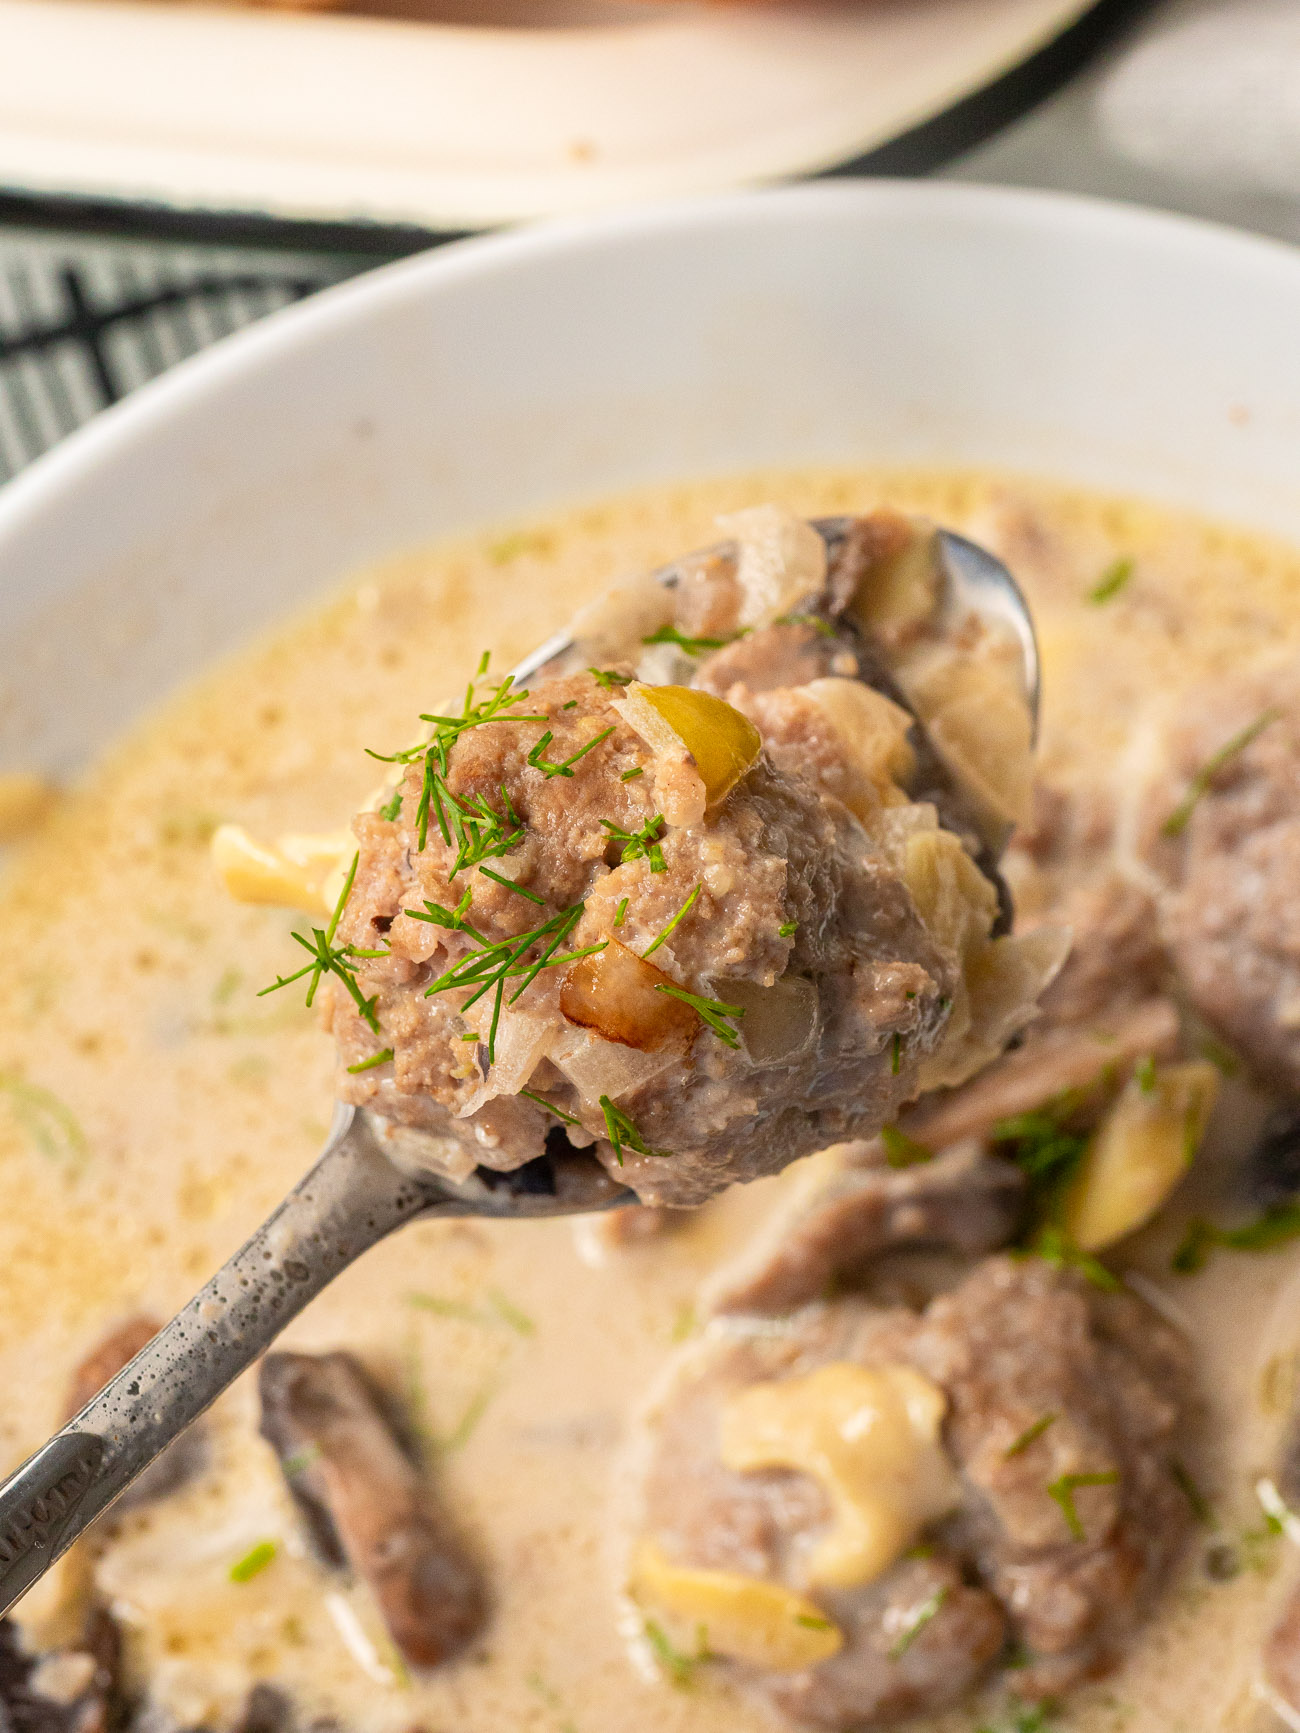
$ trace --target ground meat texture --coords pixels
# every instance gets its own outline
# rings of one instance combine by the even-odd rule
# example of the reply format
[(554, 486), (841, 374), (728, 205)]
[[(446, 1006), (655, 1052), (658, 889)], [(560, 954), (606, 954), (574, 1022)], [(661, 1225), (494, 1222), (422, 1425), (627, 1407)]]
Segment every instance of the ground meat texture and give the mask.
[(327, 1563), (347, 1562), (369, 1584), (394, 1642), (407, 1663), (434, 1666), (460, 1649), (481, 1624), (485, 1607), (480, 1577), (396, 1436), (378, 1394), (359, 1364), (344, 1352), (317, 1356), (279, 1351), (264, 1358), (259, 1378), (262, 1432), (274, 1448)]
[[(641, 1527), (674, 1563), (778, 1578), (803, 1592), (799, 1560), (831, 1513), (821, 1486), (803, 1474), (774, 1470), (741, 1474), (722, 1467), (716, 1442), (727, 1397), (754, 1383), (803, 1375), (833, 1361), (910, 1365), (941, 1387), (949, 1403), (943, 1443), (961, 1478), (958, 1508), (932, 1528), (928, 1553), (905, 1555), (871, 1584), (816, 1595), (846, 1635), (838, 1655), (798, 1675), (765, 1674), (726, 1664), (791, 1720), (827, 1729), (877, 1728), (952, 1705), (988, 1674), (1000, 1654), (1021, 1651), (1005, 1683), (1032, 1700), (1106, 1672), (1134, 1638), (1186, 1536), (1192, 1517), (1169, 1467), (1189, 1399), (1186, 1345), (1133, 1296), (1103, 1292), (1039, 1259), (993, 1256), (919, 1313), (849, 1297), (807, 1306), (777, 1335), (734, 1318), (685, 1351), (649, 1423)], [(939, 1594), (938, 1609), (900, 1653), (898, 1609), (924, 1603)], [(1103, 1476), (1097, 1484), (1070, 1483), (1077, 1473)]]
[[(468, 868), (452, 876), (456, 854), (431, 818), (423, 850), (416, 827), (423, 768), (407, 770), (395, 819), (367, 812), (356, 823), (361, 859), (339, 937), (360, 949), (387, 953), (357, 962), (361, 992), (374, 1000), (378, 1037), (336, 981), (328, 1010), (339, 1045), (341, 1094), (400, 1124), (434, 1133), (443, 1165), (514, 1167), (541, 1154), (558, 1116), (517, 1091), (523, 1087), (581, 1123), (568, 1132), (651, 1204), (695, 1205), (731, 1181), (765, 1174), (841, 1137), (872, 1133), (915, 1093), (918, 1064), (942, 1042), (959, 963), (932, 940), (900, 876), (844, 807), (763, 759), (702, 821), (662, 827), (654, 852), (625, 842), (657, 818), (663, 793), (653, 753), (611, 706), (617, 698), (584, 672), (539, 683), (521, 710), (545, 721), (501, 720), (466, 731), (451, 750), (447, 786), (455, 796), (516, 815), (521, 836), (504, 855), (483, 862), (521, 890)], [(573, 970), (544, 969), (499, 1019), (496, 1065), (487, 1064), (491, 997), (468, 1008), (464, 989), (425, 996), (429, 984), (476, 948), (468, 934), (414, 918), (429, 904), (453, 911), (469, 891), (467, 920), (486, 944), (522, 935), (567, 909), (581, 911), (560, 952), (605, 944), (602, 966), (619, 961), (623, 1016), (594, 1032), (573, 991)], [(691, 1009), (638, 1022), (663, 984), (744, 1010), (733, 1049)], [(546, 728), (545, 763), (560, 764), (607, 730), (563, 778), (528, 762)], [(602, 1095), (633, 1125), (613, 1148)], [(643, 964), (640, 958), (700, 887), (688, 915)], [(394, 1059), (357, 1073), (349, 1069), (389, 1047)]]
[[(1180, 1337), (1134, 1295), (1096, 1291), (1081, 1276), (1055, 1270), (1040, 1260), (997, 1257), (986, 1261), (954, 1292), (932, 1302), (911, 1346), (913, 1363), (946, 1390), (951, 1406), (945, 1437), (970, 1492), (956, 1527), (980, 1575), (1006, 1607), (1030, 1661), (1007, 1675), (1012, 1688), (1030, 1698), (1050, 1695), (1109, 1670), (1129, 1645), (1184, 1542), (1193, 1517), (1170, 1468), (1175, 1436), (1189, 1401), (1189, 1354)], [(1115, 1477), (1090, 1485), (1069, 1482), (1079, 1474)], [(1054, 1418), (1028, 1443), (1021, 1442), (1050, 1415)]]
[[(1161, 929), (1184, 987), (1199, 1013), (1265, 1082), (1293, 1094), (1300, 1091), (1300, 879), (1300, 712), (1295, 699), (1300, 666), (1294, 663), (1265, 674), (1252, 674), (1193, 695), (1169, 735), (1170, 774), (1150, 796), (1149, 859), (1167, 886), (1160, 900)], [(1259, 733), (1239, 750), (1223, 754), (1246, 731), (1262, 723)], [(1198, 777), (1209, 784), (1197, 797)], [(1177, 834), (1166, 835), (1172, 817)]]

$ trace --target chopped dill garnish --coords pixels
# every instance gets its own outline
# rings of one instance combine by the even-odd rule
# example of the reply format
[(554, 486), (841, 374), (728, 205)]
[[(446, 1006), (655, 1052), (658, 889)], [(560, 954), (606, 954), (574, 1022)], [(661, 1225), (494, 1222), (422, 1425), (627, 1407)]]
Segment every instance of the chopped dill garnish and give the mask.
[(1284, 714), (1279, 707), (1270, 707), (1253, 722), (1242, 729), (1217, 750), (1193, 776), (1183, 800), (1160, 828), (1165, 837), (1174, 838), (1182, 834), (1200, 800), (1209, 792), (1218, 773), (1250, 746), (1259, 735)]
[(882, 1129), (880, 1135), (888, 1165), (895, 1169), (904, 1169), (930, 1161), (934, 1158), (934, 1151), (925, 1145), (912, 1139), (895, 1124), (887, 1124)]
[(1151, 1094), (1155, 1092), (1157, 1081), (1157, 1071), (1154, 1058), (1150, 1055), (1146, 1055), (1137, 1062), (1133, 1074), (1141, 1092), (1145, 1094)]
[(274, 1540), (267, 1540), (257, 1544), (242, 1558), (230, 1567), (229, 1578), (232, 1582), (240, 1584), (246, 1583), (258, 1575), (269, 1566), (277, 1554), (278, 1546)]
[(785, 937), (791, 937), (796, 933), (799, 925), (798, 921), (790, 921), (781, 925), (778, 929), (778, 936)]
[(802, 1627), (815, 1630), (830, 1630), (834, 1628), (832, 1621), (822, 1617), (803, 1614), (797, 1614), (795, 1620), (796, 1624)]
[(933, 1592), (911, 1617), (898, 1638), (887, 1652), (889, 1659), (896, 1660), (906, 1653), (924, 1628), (939, 1613), (949, 1594), (949, 1588), (945, 1584)]
[(379, 1066), (393, 1060), (395, 1051), (390, 1047), (385, 1048), (365, 1059), (346, 1068), (349, 1074), (358, 1074)]
[(578, 1733), (576, 1725), (572, 1719), (565, 1714), (564, 1705), (558, 1693), (537, 1672), (528, 1675), (525, 1682), (559, 1719), (559, 1733)]
[(628, 897), (624, 896), (617, 906), (613, 922), (615, 928), (621, 927), (625, 919), (629, 901)]
[(615, 725), (611, 725), (588, 741), (566, 760), (558, 763), (547, 761), (543, 755), (553, 737), (552, 731), (547, 730), (527, 755), (528, 764), (540, 770), (548, 781), (555, 776), (572, 777), (575, 773), (572, 766), (615, 731)]
[(1211, 1504), (1200, 1489), (1187, 1469), (1178, 1459), (1172, 1459), (1169, 1464), (1170, 1474), (1184, 1496), (1195, 1520), (1204, 1526), (1212, 1528), (1216, 1526)]
[(818, 615), (804, 612), (791, 612), (777, 618), (774, 623), (778, 625), (802, 625), (810, 627), (821, 636), (829, 638), (835, 636), (835, 628), (833, 624)]
[[(512, 676), (506, 676), (485, 698), (477, 699), (475, 681), (486, 672), (489, 658), (485, 652), (474, 679), (468, 683), (460, 716), (422, 713), (420, 719), (433, 729), (428, 741), (386, 756), (367, 749), (367, 754), (381, 762), (408, 765), (423, 761), (423, 780), (416, 818), (419, 850), (426, 847), (430, 811), (435, 814), (444, 843), (450, 845), (454, 830), (463, 855), (466, 844), (458, 827), (465, 813), (481, 827), (490, 822), (499, 834), (504, 823), (480, 796), (465, 802), (452, 794), (446, 782), (452, 748), (465, 732), (494, 720), (546, 721), (544, 714), (524, 715), (514, 709), (529, 697), (527, 689), (512, 690)], [(473, 852), (473, 858), (460, 859), (454, 871), (485, 858), (487, 852), (504, 853), (509, 845)], [(507, 813), (515, 827), (520, 822), (510, 811), (507, 798)]]
[(360, 1014), (374, 1033), (379, 1035), (380, 1027), (375, 1010), (377, 995), (365, 998), (357, 981), (353, 957), (382, 956), (384, 952), (359, 951), (350, 945), (335, 947), (334, 938), (356, 877), (359, 861), (359, 852), (353, 859), (327, 929), (312, 928), (312, 940), (295, 931), (290, 936), (312, 955), (313, 961), (289, 976), (277, 978), (271, 985), (260, 990), (258, 997), (264, 996), (309, 975), (306, 1005), (311, 1008), (320, 981), (325, 974), (332, 974), (341, 981), (356, 1005)]
[(546, 907), (546, 899), (505, 876), (500, 874), (485, 866), (479, 866), (478, 870), (481, 875), (485, 876), (502, 886), (515, 892), (541, 907)]
[(319, 1444), (311, 1443), (284, 1459), (280, 1465), (283, 1476), (291, 1480), (302, 1474), (316, 1462), (323, 1454)]
[(670, 1153), (649, 1148), (631, 1118), (613, 1103), (607, 1094), (598, 1099), (604, 1118), (608, 1139), (612, 1146), (619, 1166), (623, 1165), (623, 1150), (624, 1146), (645, 1157), (665, 1157)]
[(646, 958), (663, 944), (690, 911), (701, 894), (703, 884), (698, 882), (682, 906), (642, 954)]
[(1055, 1412), (1048, 1412), (1041, 1416), (1022, 1432), (1004, 1451), (1004, 1458), (1010, 1460), (1022, 1454), (1053, 1425), (1058, 1417)]
[(1131, 557), (1120, 557), (1108, 566), (1099, 581), (1088, 591), (1087, 600), (1093, 605), (1102, 605), (1111, 600), (1125, 588), (1134, 574), (1135, 564)]
[[(985, 1723), (977, 1729), (975, 1733), (1049, 1733), (1053, 1706), (1041, 1703), (1032, 1707), (1014, 1711), (1012, 1718), (997, 1729)], [(1022, 1668), (1028, 1665), (1031, 1657), (1021, 1644), (1020, 1650), (1016, 1651), (1017, 1658), (1007, 1660), (1003, 1664), (1009, 1668)]]
[(713, 1658), (707, 1646), (707, 1631), (704, 1625), (697, 1626), (696, 1653), (688, 1655), (677, 1649), (661, 1626), (652, 1619), (646, 1618), (643, 1623), (644, 1634), (657, 1660), (669, 1675), (673, 1685), (684, 1689), (691, 1684), (697, 1667)]
[(70, 1108), (54, 1093), (15, 1074), (0, 1072), (0, 1090), (8, 1099), (14, 1116), (19, 1126), (39, 1152), (49, 1159), (67, 1161), (75, 1168), (81, 1165), (88, 1153), (88, 1142), (82, 1126)]
[[(480, 948), (457, 961), (425, 989), (425, 997), (456, 989), (473, 989), (459, 1008), (464, 1012), (490, 991), (495, 993), (488, 1043), (489, 1064), (495, 1063), (495, 1039), (503, 1003), (513, 1005), (544, 968), (559, 967), (605, 949), (608, 940), (557, 956), (560, 947), (580, 919), (585, 905), (578, 903), (558, 912), (533, 930), (498, 941), (489, 941), (463, 920), (469, 894), (453, 912), (426, 901), (427, 918), (414, 911), (405, 912), (466, 933)], [(506, 981), (522, 975), (522, 981), (507, 1001), (504, 997)], [(529, 959), (526, 954), (540, 944), (540, 955)]]
[(620, 779), (623, 783), (641, 777), (644, 773), (644, 767), (638, 766), (622, 773)]
[(581, 1121), (542, 1096), (525, 1088), (518, 1091), (519, 1095), (526, 1097), (552, 1114), (565, 1124), (580, 1127)]
[(706, 1024), (725, 1044), (734, 1049), (739, 1047), (738, 1032), (726, 1019), (744, 1017), (744, 1008), (705, 998), (694, 994), (673, 984), (659, 982), (654, 989), (673, 997), (691, 1006)]
[(655, 873), (665, 871), (666, 867), (659, 841), (665, 825), (665, 820), (661, 814), (655, 813), (638, 830), (629, 832), (611, 821), (602, 819), (600, 823), (609, 833), (612, 840), (623, 844), (621, 864), (642, 858), (648, 858), (651, 872)]
[(530, 1337), (536, 1334), (536, 1326), (532, 1318), (518, 1307), (499, 1288), (493, 1288), (485, 1294), (486, 1306), (477, 1306), (472, 1303), (418, 1291), (408, 1292), (405, 1297), (408, 1304), (417, 1309), (437, 1316), (482, 1327), (496, 1328), (504, 1326), (521, 1336)]
[(431, 1441), (437, 1452), (444, 1455), (451, 1454), (462, 1448), (469, 1440), (496, 1394), (496, 1384), (489, 1383), (479, 1390), (470, 1400), (457, 1423), (449, 1434), (442, 1436), (435, 1436)]
[(1087, 1136), (1070, 1128), (1081, 1103), (1075, 1092), (1067, 1092), (1045, 1103), (1042, 1107), (997, 1121), (992, 1128), (991, 1141), (998, 1153), (1008, 1157), (1022, 1170), (1035, 1188), (1040, 1189), (1058, 1184), (1073, 1173), (1086, 1148)]
[(1197, 1042), (1198, 1052), (1216, 1066), (1223, 1077), (1234, 1078), (1240, 1073), (1240, 1063), (1236, 1055), (1229, 1047), (1207, 1032), (1202, 1034)]
[(1083, 1250), (1058, 1227), (1050, 1224), (1044, 1226), (1026, 1249), (1026, 1255), (1036, 1256), (1058, 1269), (1073, 1269), (1082, 1275), (1094, 1286), (1105, 1291), (1117, 1291), (1122, 1286), (1117, 1277), (1095, 1257)]
[(1183, 1239), (1172, 1258), (1171, 1267), (1179, 1274), (1194, 1274), (1204, 1266), (1212, 1249), (1218, 1248), (1241, 1251), (1267, 1251), (1300, 1237), (1300, 1203), (1290, 1202), (1272, 1205), (1252, 1221), (1235, 1228), (1221, 1228), (1203, 1218), (1195, 1218), (1189, 1223)]
[(481, 1040), (479, 1034), (476, 1030), (472, 1030), (463, 1033), (458, 1037), (461, 1042), (466, 1043), (477, 1043)]
[(388, 801), (378, 808), (378, 816), (390, 822), (396, 821), (401, 809), (403, 798), (400, 790), (395, 790)]
[(601, 670), (590, 666), (587, 670), (601, 687), (608, 692), (614, 687), (622, 687), (631, 684), (635, 677), (629, 674), (624, 674), (610, 670)]
[(900, 1033), (895, 1031), (892, 1038), (891, 1049), (891, 1074), (895, 1076), (899, 1075), (901, 1070), (901, 1058), (902, 1046)]
[(1116, 1485), (1120, 1479), (1118, 1469), (1104, 1471), (1063, 1474), (1046, 1487), (1047, 1494), (1059, 1505), (1072, 1538), (1077, 1541), (1085, 1541), (1086, 1532), (1077, 1511), (1074, 1496), (1076, 1490), (1085, 1487)]
[(675, 626), (666, 624), (641, 640), (644, 645), (672, 644), (678, 647), (688, 656), (698, 657), (706, 652), (720, 649), (745, 634), (737, 633), (722, 637), (692, 637), (684, 634)]
[(568, 701), (561, 706), (561, 711), (566, 711), (577, 707), (578, 703), (578, 699), (573, 699)]

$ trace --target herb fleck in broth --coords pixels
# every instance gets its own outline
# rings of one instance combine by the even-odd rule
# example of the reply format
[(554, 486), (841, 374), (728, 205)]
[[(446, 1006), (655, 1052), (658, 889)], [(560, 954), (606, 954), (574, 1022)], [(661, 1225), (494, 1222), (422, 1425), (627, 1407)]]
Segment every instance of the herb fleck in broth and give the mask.
[[(926, 512), (995, 546), (1021, 576), (1035, 609), (1045, 662), (1044, 764), (1058, 782), (1108, 788), (1146, 715), (1172, 693), (1300, 637), (1300, 557), (1260, 540), (1122, 502), (985, 476), (828, 473), (756, 477), (647, 494), (398, 561), (208, 676), (119, 746), (11, 864), (0, 912), (9, 967), (0, 981), (0, 1368), (0, 1457), (12, 1466), (60, 1420), (70, 1369), (109, 1327), (134, 1312), (173, 1312), (292, 1184), (318, 1149), (330, 1113), (331, 1044), (291, 994), (255, 997), (292, 954), (293, 915), (228, 903), (211, 875), (206, 842), (220, 821), (265, 834), (334, 830), (378, 780), (363, 746), (409, 738), (410, 717), (453, 701), (486, 646), (505, 669), (610, 578), (713, 540), (714, 513), (776, 498), (812, 515), (889, 503)], [(753, 1230), (787, 1179), (723, 1197), (681, 1233), (592, 1266), (578, 1258), (570, 1225), (420, 1224), (352, 1268), (286, 1335), (291, 1346), (354, 1349), (404, 1402), (412, 1434), (484, 1563), (495, 1605), (491, 1623), (465, 1658), (430, 1676), (407, 1676), (363, 1593), (311, 1563), (272, 1451), (257, 1437), (255, 1391), (246, 1379), (208, 1419), (209, 1469), (177, 1493), (118, 1519), (98, 1570), (128, 1633), (134, 1670), (185, 1726), (230, 1726), (252, 1679), (274, 1680), (303, 1707), (369, 1733), (578, 1729), (580, 1733), (758, 1733), (768, 1719), (695, 1668), (687, 1690), (643, 1679), (626, 1659), (615, 1600), (610, 1490), (632, 1413), (693, 1311), (700, 1280)], [(1283, 1545), (1242, 1547), (1243, 1569), (1211, 1582), (1195, 1549), (1142, 1646), (1119, 1674), (1072, 1700), (1061, 1727), (1128, 1730), (1234, 1726)], [(1139, 1239), (1133, 1261), (1170, 1291), (1198, 1331), (1214, 1444), (1194, 1466), (1224, 1545), (1261, 1528), (1251, 1489), (1261, 1434), (1253, 1343), (1300, 1254), (1292, 1244), (1260, 1256), (1213, 1256), (1191, 1277), (1168, 1272), (1187, 1213)], [(933, 1723), (952, 1732), (1005, 1718), (994, 1704)], [(1025, 880), (1026, 905), (1053, 886)]]

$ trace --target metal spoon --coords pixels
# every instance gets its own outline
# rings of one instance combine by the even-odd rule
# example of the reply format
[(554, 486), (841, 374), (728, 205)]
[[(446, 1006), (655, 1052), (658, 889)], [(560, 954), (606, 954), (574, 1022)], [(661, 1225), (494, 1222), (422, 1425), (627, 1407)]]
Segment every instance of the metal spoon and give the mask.
[[(636, 1200), (591, 1158), (572, 1149), (554, 1132), (548, 1153), (507, 1174), (481, 1167), (463, 1183), (402, 1169), (385, 1151), (386, 1126), (364, 1111), (339, 1105), (325, 1150), (313, 1168), (265, 1223), (177, 1316), (57, 1434), (0, 1486), (0, 1614), (10, 1607), (165, 1448), (259, 1357), (286, 1325), (341, 1271), (397, 1228), (420, 1218), (462, 1216), (523, 1220), (593, 1212)], [(975, 613), (995, 627), (1010, 628), (1022, 650), (1025, 699), (1037, 724), (1039, 665), (1032, 623), (1025, 601), (1007, 569), (984, 550), (952, 533), (939, 533), (939, 556), (949, 611), (960, 618)], [(563, 632), (545, 643), (514, 672), (522, 680), (576, 646)], [(815, 521), (832, 554), (852, 520), (842, 518)], [(672, 586), (677, 568), (669, 565), (654, 576)], [(889, 683), (887, 672), (872, 669), (868, 677)]]

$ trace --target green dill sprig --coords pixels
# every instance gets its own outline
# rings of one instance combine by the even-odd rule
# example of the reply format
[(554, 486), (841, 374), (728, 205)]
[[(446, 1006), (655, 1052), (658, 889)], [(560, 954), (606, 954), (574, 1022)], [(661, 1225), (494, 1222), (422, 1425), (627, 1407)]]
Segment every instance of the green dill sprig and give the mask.
[(589, 667), (588, 671), (602, 689), (608, 691), (615, 687), (623, 687), (632, 683), (635, 677), (630, 674), (623, 674), (614, 670), (602, 670), (595, 667)]
[(697, 883), (682, 906), (642, 954), (645, 959), (665, 942), (694, 906), (702, 891), (702, 883)]
[(1134, 574), (1135, 562), (1131, 557), (1120, 557), (1108, 566), (1099, 580), (1087, 593), (1087, 600), (1094, 606), (1104, 605), (1120, 593), (1128, 584)]
[(1055, 1268), (1075, 1270), (1096, 1287), (1104, 1291), (1118, 1291), (1121, 1286), (1119, 1279), (1098, 1259), (1082, 1249), (1058, 1225), (1044, 1225), (1022, 1255), (1036, 1256)]
[(309, 975), (306, 1003), (310, 1008), (323, 975), (332, 974), (343, 983), (362, 1017), (375, 1035), (381, 1032), (375, 1008), (378, 995), (367, 998), (361, 991), (352, 959), (387, 955), (384, 951), (359, 950), (351, 945), (335, 946), (334, 941), (338, 926), (355, 881), (360, 858), (358, 852), (354, 856), (327, 929), (313, 928), (311, 940), (296, 931), (291, 934), (292, 938), (311, 954), (312, 961), (288, 977), (279, 977), (269, 986), (260, 990), (257, 996), (262, 997)]
[(646, 1617), (643, 1622), (644, 1634), (657, 1660), (668, 1674), (673, 1685), (683, 1690), (692, 1684), (697, 1667), (715, 1658), (708, 1648), (706, 1626), (698, 1625), (696, 1633), (696, 1650), (694, 1654), (685, 1654), (674, 1645), (666, 1632), (656, 1621)]
[[(562, 966), (605, 949), (608, 940), (572, 952), (556, 954), (581, 917), (585, 904), (579, 903), (562, 910), (528, 932), (498, 941), (487, 940), (463, 919), (468, 904), (464, 898), (455, 911), (426, 901), (427, 917), (407, 910), (415, 919), (427, 918), (440, 925), (464, 932), (478, 948), (456, 962), (425, 989), (425, 997), (456, 989), (472, 989), (460, 1008), (463, 1013), (489, 992), (494, 992), (494, 1005), (487, 1045), (489, 1064), (495, 1063), (495, 1039), (503, 1004), (514, 1005), (542, 969)], [(504, 998), (506, 981), (520, 976), (522, 980), (507, 1002)], [(529, 958), (528, 953), (540, 945), (540, 954)]]
[(1153, 1056), (1147, 1055), (1139, 1060), (1134, 1068), (1133, 1076), (1143, 1094), (1154, 1094), (1157, 1084), (1157, 1068)]
[(880, 1136), (887, 1162), (891, 1168), (901, 1170), (933, 1160), (935, 1152), (927, 1146), (911, 1138), (895, 1124), (888, 1124), (881, 1128)]
[(625, 919), (629, 901), (628, 897), (624, 896), (620, 901), (616, 909), (613, 921), (613, 926), (617, 928), (621, 927)]
[(1289, 1202), (1272, 1205), (1252, 1221), (1233, 1228), (1222, 1228), (1201, 1217), (1193, 1218), (1171, 1260), (1171, 1268), (1179, 1274), (1194, 1274), (1204, 1266), (1211, 1251), (1216, 1248), (1241, 1251), (1269, 1251), (1300, 1236), (1300, 1203)]
[(1113, 1470), (1064, 1474), (1047, 1485), (1046, 1491), (1061, 1510), (1072, 1538), (1077, 1541), (1086, 1541), (1086, 1532), (1077, 1511), (1074, 1495), (1077, 1489), (1087, 1487), (1116, 1485), (1120, 1478), (1118, 1470)]
[(801, 625), (809, 627), (823, 637), (830, 638), (835, 636), (836, 628), (831, 622), (818, 615), (805, 612), (791, 612), (777, 618), (774, 623), (778, 625)]
[(659, 840), (665, 827), (665, 819), (657, 812), (636, 831), (628, 831), (611, 821), (603, 819), (599, 822), (608, 832), (612, 840), (622, 844), (621, 865), (642, 858), (648, 858), (652, 874), (665, 871), (666, 867)]
[[(546, 721), (544, 714), (521, 714), (515, 708), (529, 697), (528, 689), (513, 690), (513, 677), (508, 675), (483, 698), (476, 697), (476, 681), (486, 672), (489, 658), (485, 653), (474, 678), (467, 685), (461, 712), (457, 717), (425, 712), (419, 718), (433, 730), (429, 740), (386, 756), (367, 748), (368, 755), (381, 762), (408, 765), (423, 761), (422, 788), (415, 816), (419, 850), (426, 847), (430, 812), (436, 815), (444, 842), (450, 846), (454, 832), (463, 851), (465, 844), (458, 827), (466, 817), (482, 831), (485, 826), (494, 826), (498, 841), (503, 822), (481, 797), (463, 802), (452, 794), (446, 783), (452, 749), (465, 732), (496, 720)], [(455, 870), (486, 857), (480, 852), (473, 859), (460, 859)], [(504, 853), (506, 848), (494, 848), (491, 852)]]
[(902, 1051), (902, 1041), (900, 1032), (895, 1031), (892, 1037), (891, 1046), (891, 1073), (894, 1077), (901, 1073)]
[(745, 634), (740, 632), (721, 637), (694, 637), (684, 634), (675, 625), (664, 625), (641, 640), (644, 645), (672, 644), (679, 648), (688, 656), (698, 657), (709, 651), (721, 649)]
[(691, 1006), (710, 1030), (732, 1049), (739, 1048), (739, 1033), (728, 1020), (743, 1017), (745, 1012), (744, 1008), (694, 994), (673, 984), (661, 982), (656, 984), (655, 990), (673, 997)]
[(792, 920), (782, 924), (778, 928), (778, 936), (785, 938), (791, 937), (797, 932), (799, 924), (797, 920)]
[(1004, 1459), (1010, 1460), (1022, 1454), (1054, 1424), (1058, 1417), (1055, 1412), (1048, 1412), (1041, 1416), (1022, 1432), (1003, 1452)]
[(1211, 1504), (1184, 1465), (1178, 1459), (1171, 1459), (1169, 1465), (1171, 1477), (1184, 1495), (1195, 1522), (1212, 1529), (1217, 1526)]
[(243, 1557), (230, 1567), (229, 1574), (230, 1581), (237, 1584), (247, 1583), (268, 1567), (274, 1559), (278, 1551), (278, 1543), (272, 1540), (264, 1540), (256, 1545)]
[(539, 1094), (527, 1089), (519, 1089), (518, 1094), (529, 1099), (559, 1119), (562, 1123), (581, 1128), (581, 1121)]
[(395, 822), (401, 810), (403, 799), (400, 790), (395, 790), (388, 801), (379, 807), (377, 811), (379, 816), (389, 822)]
[(481, 875), (527, 899), (539, 906), (546, 907), (546, 899), (535, 892), (520, 885), (515, 881), (485, 866), (480, 865), (478, 870)]
[(1198, 803), (1210, 790), (1218, 773), (1250, 746), (1259, 735), (1284, 714), (1279, 707), (1271, 707), (1219, 748), (1192, 777), (1184, 798), (1161, 826), (1161, 834), (1168, 838), (1176, 838), (1185, 830)]
[(637, 766), (622, 773), (619, 781), (626, 782), (640, 777), (645, 774), (643, 766)]
[(555, 776), (572, 777), (575, 773), (572, 766), (615, 731), (615, 725), (611, 725), (587, 742), (566, 760), (558, 763), (547, 761), (543, 755), (554, 737), (549, 728), (527, 755), (528, 764), (540, 770), (548, 781)]
[(390, 1047), (383, 1049), (363, 1060), (346, 1068), (348, 1073), (354, 1075), (376, 1068), (394, 1059), (394, 1049)]
[(895, 1660), (901, 1658), (913, 1644), (922, 1631), (938, 1614), (948, 1598), (949, 1589), (946, 1584), (934, 1591), (910, 1618), (899, 1636), (888, 1651), (888, 1659)]
[(632, 1119), (612, 1102), (608, 1095), (602, 1095), (599, 1100), (605, 1124), (607, 1137), (613, 1148), (618, 1165), (623, 1166), (623, 1149), (626, 1147), (645, 1157), (666, 1158), (670, 1152), (657, 1150), (648, 1147)]

